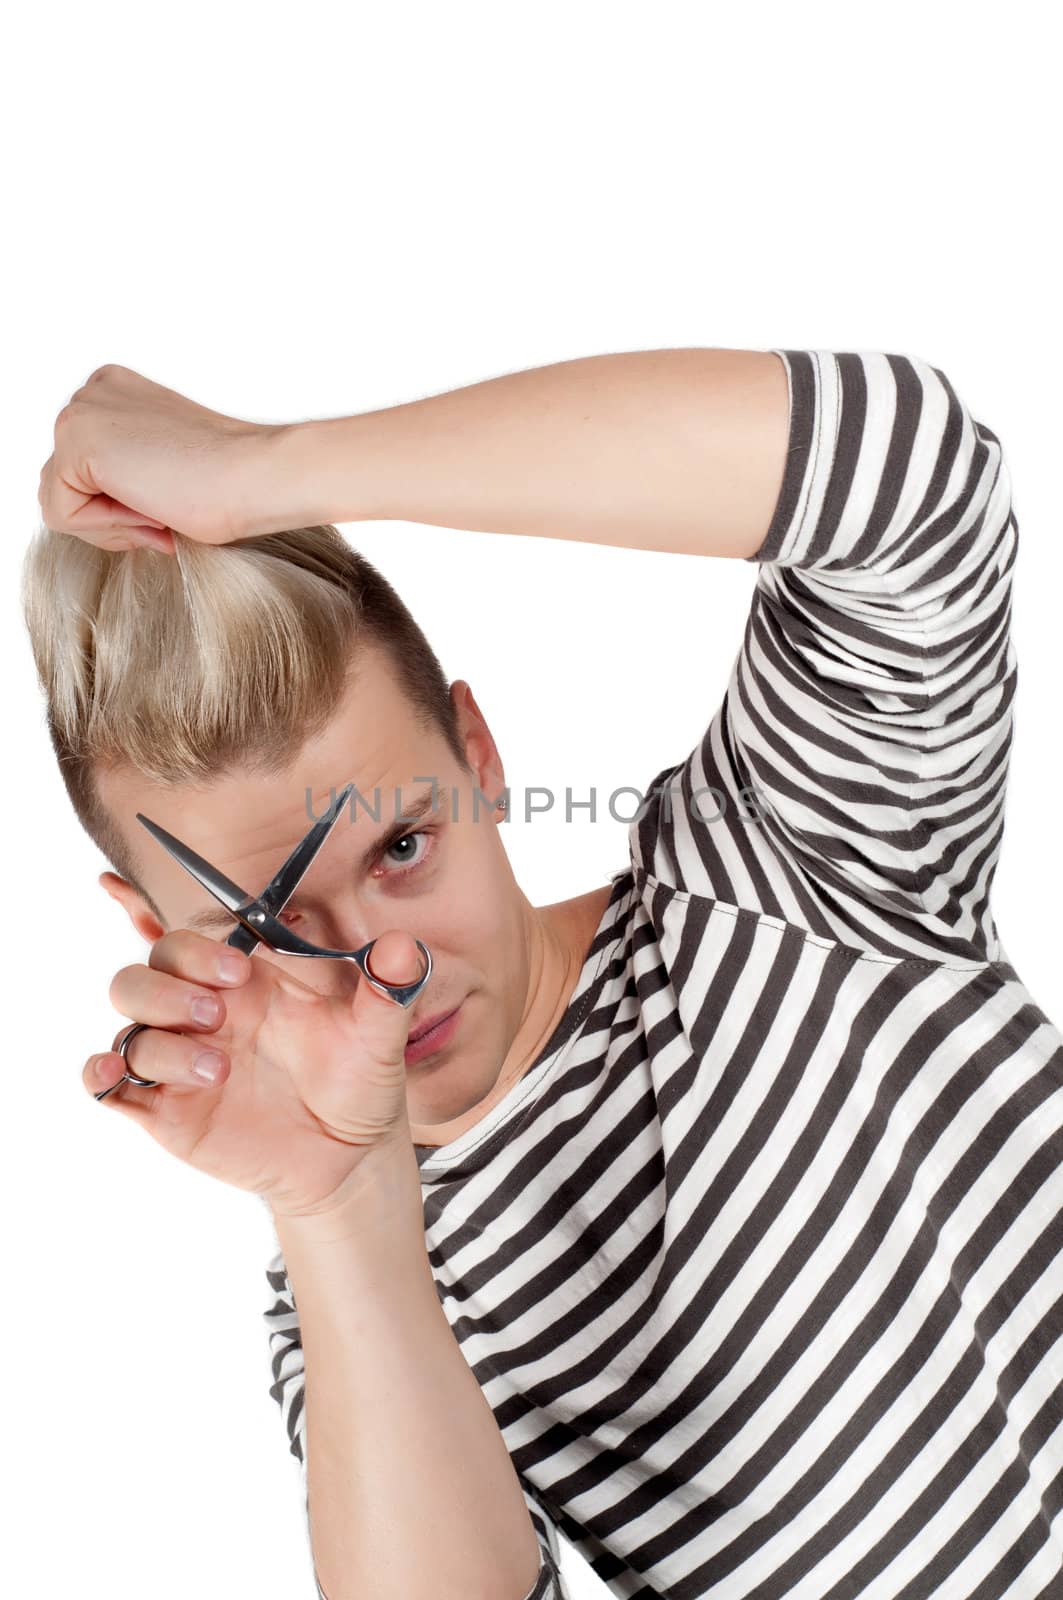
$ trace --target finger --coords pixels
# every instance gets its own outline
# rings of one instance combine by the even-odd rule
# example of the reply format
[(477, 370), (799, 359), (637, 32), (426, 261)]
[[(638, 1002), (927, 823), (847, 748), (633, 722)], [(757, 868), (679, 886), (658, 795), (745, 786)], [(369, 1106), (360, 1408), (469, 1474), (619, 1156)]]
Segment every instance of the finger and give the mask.
[(84, 499), (83, 503), (69, 513), (70, 523), (69, 531), (83, 535), (89, 533), (127, 528), (163, 532), (166, 528), (166, 524), (134, 509), (104, 493), (96, 493)]
[(140, 548), (150, 548), (163, 553), (174, 554), (173, 545), (167, 546), (158, 542), (154, 529), (127, 529), (111, 530), (90, 535), (77, 533), (72, 530), (66, 530), (68, 536), (81, 537), (84, 542), (109, 553), (130, 552)]
[(89, 1057), (82, 1071), (82, 1081), (85, 1089), (95, 1095), (102, 1090), (109, 1089), (124, 1076), (126, 1064), (116, 1051), (95, 1054)]
[(51, 531), (71, 533), (103, 549), (114, 550), (134, 548), (138, 543), (151, 543), (157, 548), (172, 552), (174, 547), (172, 534), (164, 522), (95, 490), (92, 486), (69, 482), (58, 469), (54, 452), (45, 463), (40, 475), (38, 498), (45, 526)]
[(117, 1012), (153, 1027), (211, 1031), (223, 1025), (228, 1013), (223, 996), (206, 983), (192, 981), (138, 964), (121, 969), (112, 980), (108, 997)]
[(58, 513), (44, 508), (42, 519), (45, 529), (52, 533), (62, 533), (81, 538), (84, 542), (107, 552), (124, 552), (143, 547), (148, 547), (171, 555), (176, 552), (172, 533), (140, 524), (91, 530), (72, 525), (66, 526)]
[(235, 987), (247, 982), (252, 970), (250, 958), (236, 949), (191, 929), (179, 928), (161, 936), (152, 946), (149, 958), (149, 967), (199, 984)]
[(105, 1091), (111, 1091), (98, 1103), (133, 1114), (137, 1120), (150, 1118), (161, 1109), (158, 1097), (160, 1090), (133, 1085), (123, 1081), (126, 1071), (126, 1063), (118, 1053), (113, 1051), (97, 1054), (88, 1059), (82, 1073), (83, 1086), (94, 1098)]
[(190, 1092), (182, 1086), (142, 1087), (123, 1081), (127, 1065), (116, 1052), (105, 1052), (89, 1058), (82, 1073), (83, 1086), (94, 1098), (103, 1091), (110, 1090), (98, 1104), (124, 1115), (146, 1129), (168, 1108), (172, 1111), (173, 1101), (166, 1098)]
[[(218, 1087), (231, 1075), (231, 1063), (227, 1052), (215, 1041), (153, 1028), (138, 1033), (130, 1045), (123, 1061), (116, 1048), (127, 1029), (120, 1030), (110, 1052), (101, 1053), (94, 1059), (93, 1078), (99, 1078), (101, 1070), (106, 1071), (106, 1082), (97, 1082), (93, 1091), (118, 1081), (127, 1070), (158, 1085), (200, 1090)], [(86, 1066), (86, 1084), (90, 1075)]]
[(149, 967), (181, 976), (200, 986), (218, 986), (228, 989), (239, 988), (253, 978), (257, 969), (260, 982), (271, 984), (294, 1000), (317, 1002), (319, 992), (300, 977), (294, 976), (284, 965), (290, 958), (261, 945), (254, 965), (249, 956), (219, 940), (189, 929), (177, 929), (164, 936), (153, 945), (149, 958)]
[[(97, 496), (97, 486), (90, 481), (70, 477), (73, 470), (69, 457), (61, 452), (58, 460), (54, 451), (42, 470), (38, 495), (47, 526), (54, 531), (71, 531), (72, 520)], [(136, 520), (148, 521), (147, 517)]]
[(69, 518), (91, 497), (91, 487), (76, 488), (67, 482), (61, 475), (53, 452), (42, 470), (38, 494), (38, 499), (46, 527), (53, 531), (68, 531)]
[[(352, 1004), (352, 1015), (357, 1025), (359, 1041), (373, 1059), (381, 1065), (391, 1067), (404, 1066), (404, 1053), (411, 1024), (410, 1008), (401, 1006), (378, 992), (368, 983), (358, 981)], [(423, 959), (413, 937), (406, 932), (388, 931), (375, 941), (367, 959), (367, 964), (373, 977), (383, 982), (398, 984), (412, 984), (424, 973)]]
[[(233, 988), (247, 982), (256, 970), (249, 957), (220, 940), (190, 929), (177, 929), (165, 935), (153, 945), (149, 960), (150, 966), (184, 976), (196, 982)], [(294, 959), (272, 951), (264, 945), (258, 947), (255, 964), (261, 976), (267, 970), (271, 981), (294, 999), (317, 999), (317, 991), (286, 969), (284, 962), (299, 965)], [(233, 977), (223, 977), (231, 969)]]
[(143, 515), (105, 496), (95, 496), (82, 508), (68, 515), (64, 524), (57, 528), (54, 521), (48, 522), (54, 531), (65, 532), (107, 551), (124, 551), (140, 548), (148, 548), (172, 555), (175, 551), (174, 534), (161, 523), (146, 520)]

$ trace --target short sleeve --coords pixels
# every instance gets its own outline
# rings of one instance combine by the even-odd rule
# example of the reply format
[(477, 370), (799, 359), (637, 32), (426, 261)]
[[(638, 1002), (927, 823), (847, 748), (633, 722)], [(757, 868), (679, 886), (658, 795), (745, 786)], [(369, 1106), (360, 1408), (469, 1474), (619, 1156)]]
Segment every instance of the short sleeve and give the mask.
[[(276, 1251), (265, 1270), (271, 1296), (264, 1315), (268, 1336), (272, 1378), (269, 1395), (278, 1403), (290, 1452), (298, 1464), (303, 1502), (304, 1526), (318, 1600), (327, 1600), (313, 1564), (309, 1502), (304, 1399), (305, 1394), (303, 1352), (297, 1311), (281, 1250)], [(538, 1501), (532, 1489), (520, 1482), (540, 1547), (540, 1566), (534, 1584), (524, 1600), (570, 1600), (560, 1574), (560, 1550), (557, 1529)]]
[(759, 572), (742, 647), (728, 690), (723, 731), (737, 770), (753, 791), (766, 842), (830, 916), (833, 930), (855, 928), (863, 941), (904, 955), (925, 944), (942, 955), (995, 960), (998, 941), (988, 899), (1000, 849), (1017, 673), (1010, 633), (1011, 582), (1018, 537), (1006, 467), (997, 435), (973, 417), (944, 373), (918, 357), (887, 353), (776, 350), (787, 371), (790, 401), (789, 442), (780, 493), (766, 537), (753, 557)]

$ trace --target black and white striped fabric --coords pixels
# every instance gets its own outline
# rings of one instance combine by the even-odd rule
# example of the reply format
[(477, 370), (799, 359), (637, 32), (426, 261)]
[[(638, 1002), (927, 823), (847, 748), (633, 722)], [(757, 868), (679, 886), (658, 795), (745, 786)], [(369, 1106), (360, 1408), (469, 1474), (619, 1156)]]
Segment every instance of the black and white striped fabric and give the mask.
[[(943, 373), (914, 356), (777, 350), (790, 378), (790, 442), (780, 500), (761, 550), (748, 626), (721, 705), (688, 760), (655, 777), (568, 1010), (538, 1061), (481, 1123), (441, 1149), (419, 1148), (427, 1245), (441, 1304), (503, 1432), (541, 1542), (535, 1600), (561, 1599), (559, 1528), (617, 1596), (676, 1600), (1031, 1599), (1063, 1594), (1063, 1042), (1007, 961), (989, 904), (1001, 833), (1017, 671), (1008, 626), (1017, 530), (997, 436), (972, 418)], [(306, 1485), (298, 1316), (279, 1251), (269, 1266), (273, 1390)]]

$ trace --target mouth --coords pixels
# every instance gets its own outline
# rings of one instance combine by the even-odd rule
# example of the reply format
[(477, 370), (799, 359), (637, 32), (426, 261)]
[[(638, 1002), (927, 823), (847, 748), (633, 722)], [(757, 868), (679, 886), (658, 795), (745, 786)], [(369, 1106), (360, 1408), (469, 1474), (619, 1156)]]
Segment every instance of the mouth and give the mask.
[(405, 1058), (407, 1065), (415, 1063), (444, 1046), (452, 1037), (460, 1019), (461, 1005), (450, 1011), (437, 1015), (409, 1034), (405, 1050)]

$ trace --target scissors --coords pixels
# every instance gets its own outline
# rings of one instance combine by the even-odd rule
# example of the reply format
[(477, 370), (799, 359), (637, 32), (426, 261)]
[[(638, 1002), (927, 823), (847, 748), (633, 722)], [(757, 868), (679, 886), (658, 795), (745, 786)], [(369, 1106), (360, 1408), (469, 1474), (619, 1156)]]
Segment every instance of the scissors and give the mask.
[[(330, 833), (355, 785), (349, 783), (301, 840), (264, 890), (254, 898), (177, 838), (139, 812), (135, 818), (199, 884), (228, 910), (239, 924), (224, 942), (250, 957), (262, 942), (281, 954), (353, 961), (372, 988), (398, 1005), (408, 1008), (422, 991), (432, 972), (432, 959), (429, 950), (419, 939), (415, 940), (424, 963), (423, 975), (410, 984), (396, 985), (377, 978), (368, 969), (368, 957), (375, 940), (354, 951), (324, 949), (302, 939), (278, 920), (278, 913), (283, 909)], [(144, 1087), (155, 1086), (155, 1081), (142, 1078), (129, 1071), (128, 1060), (125, 1075), (117, 1083), (93, 1096), (99, 1101), (127, 1082)], [(141, 1023), (128, 1030), (119, 1049), (125, 1060), (127, 1046), (136, 1032), (149, 1025)]]

